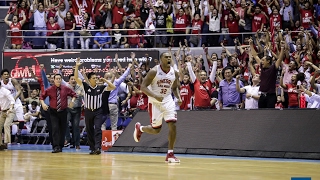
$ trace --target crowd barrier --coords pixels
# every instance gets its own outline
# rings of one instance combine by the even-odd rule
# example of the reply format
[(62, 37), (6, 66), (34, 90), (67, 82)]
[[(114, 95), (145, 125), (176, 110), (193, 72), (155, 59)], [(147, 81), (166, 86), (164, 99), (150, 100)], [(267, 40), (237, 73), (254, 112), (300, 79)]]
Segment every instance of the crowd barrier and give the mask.
[[(232, 111), (228, 110), (214, 111), (178, 111), (177, 132), (177, 139), (175, 145), (175, 153), (190, 154), (220, 155), (227, 156), (263, 157), (278, 158), (320, 159), (320, 144), (319, 140), (320, 134), (320, 122), (319, 124), (320, 110), (306, 109), (304, 110), (238, 110)], [(149, 125), (150, 123), (148, 112), (139, 112), (114, 144), (108, 151), (113, 152), (150, 152), (163, 153), (167, 152), (168, 140), (168, 130), (167, 126), (164, 122), (161, 132), (157, 135), (142, 134), (141, 141), (137, 144), (133, 139), (133, 134), (135, 123), (139, 121), (143, 125)]]

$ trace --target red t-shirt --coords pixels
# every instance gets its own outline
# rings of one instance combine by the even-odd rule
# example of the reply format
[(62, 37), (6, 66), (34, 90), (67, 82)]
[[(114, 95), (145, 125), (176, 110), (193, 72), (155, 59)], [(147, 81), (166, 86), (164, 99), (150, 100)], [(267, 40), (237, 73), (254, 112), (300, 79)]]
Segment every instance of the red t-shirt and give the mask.
[(272, 15), (270, 19), (270, 24), (271, 34), (273, 34), (275, 29), (275, 27), (280, 25), (280, 30), (282, 27), (282, 22), (281, 24), (282, 20), (281, 15)]
[(201, 20), (196, 21), (194, 18), (192, 21), (192, 25), (193, 31), (192, 29), (192, 34), (197, 34), (201, 33), (201, 30), (203, 25), (203, 21)]
[[(61, 29), (59, 25), (56, 23), (55, 22), (53, 27), (48, 21), (47, 26), (47, 30), (60, 30)], [(53, 31), (49, 32), (47, 32), (47, 36), (49, 36), (53, 34)]]
[(11, 36), (20, 36), (15, 38), (16, 37), (12, 37), (11, 39), (11, 44), (21, 45), (22, 43), (22, 30), (21, 32), (22, 27), (20, 23), (21, 22), (13, 23), (13, 22), (10, 24)]
[(182, 100), (182, 104), (180, 106), (180, 110), (186, 110), (190, 109), (191, 105), (190, 102), (191, 104), (191, 97), (193, 96), (193, 92), (190, 86), (190, 84), (185, 84), (181, 83), (180, 90), (180, 95)]
[(138, 45), (140, 41), (140, 38), (138, 36), (139, 34), (137, 30), (133, 29), (134, 30), (128, 30), (128, 35), (135, 35), (138, 37), (128, 37), (128, 41), (129, 45)]
[(114, 8), (112, 10), (113, 17), (112, 18), (112, 24), (123, 24), (123, 17), (125, 14), (125, 12), (123, 8), (120, 8), (116, 6), (114, 6)]
[(137, 108), (137, 104), (139, 97), (139, 96), (137, 93), (136, 95), (131, 97), (130, 100), (130, 108)]
[(298, 99), (298, 92), (295, 85), (291, 84), (286, 84), (288, 91), (288, 106), (299, 106)]
[(198, 79), (196, 79), (196, 81), (194, 83), (194, 88), (195, 94), (194, 92), (195, 99), (194, 106), (197, 107), (208, 107), (212, 106), (210, 104), (211, 97), (210, 99), (210, 90), (212, 86), (212, 82), (209, 80), (207, 81), (203, 84), (202, 85)]
[[(238, 23), (235, 19), (232, 21), (227, 21), (227, 25), (229, 29), (229, 33), (238, 33), (239, 31), (239, 27)], [(239, 35), (237, 34), (230, 34), (231, 37), (236, 37)]]
[(309, 10), (301, 9), (300, 11), (301, 21), (302, 19), (301, 25), (306, 29), (308, 29), (310, 26), (310, 22), (313, 22), (314, 18), (313, 19), (313, 14), (312, 10), (308, 9)]
[[(187, 15), (183, 14), (182, 16), (179, 16), (179, 14), (176, 14), (175, 28), (186, 28), (188, 23), (188, 20)], [(181, 31), (184, 32), (187, 30), (183, 29), (178, 29), (180, 30), (176, 30), (174, 31), (181, 32)]]
[(266, 23), (266, 19), (264, 15), (260, 13), (261, 14), (254, 14), (254, 16), (252, 22), (252, 32), (256, 32), (260, 29), (261, 29), (262, 24), (265, 24)]
[(29, 20), (29, 9), (27, 8), (20, 8), (19, 7), (18, 12), (19, 21), (23, 20), (22, 10), (23, 12), (24, 10), (24, 13), (26, 17), (26, 22), (30, 21)]

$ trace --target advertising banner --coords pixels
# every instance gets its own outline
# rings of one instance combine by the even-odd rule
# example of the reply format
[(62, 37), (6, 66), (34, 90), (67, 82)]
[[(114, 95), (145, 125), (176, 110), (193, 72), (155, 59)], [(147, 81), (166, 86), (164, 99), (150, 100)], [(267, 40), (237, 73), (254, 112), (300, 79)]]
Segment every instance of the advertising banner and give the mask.
[(103, 130), (102, 133), (102, 144), (101, 146), (103, 151), (105, 151), (109, 149), (116, 141), (122, 133), (124, 131), (120, 130)]
[(86, 72), (90, 72), (94, 71), (101, 76), (117, 65), (114, 59), (116, 52), (118, 55), (118, 60), (123, 69), (127, 67), (128, 63), (132, 63), (131, 52), (134, 52), (138, 63), (140, 64), (144, 62), (149, 61), (151, 68), (155, 65), (154, 59), (158, 59), (159, 55), (159, 51), (153, 51), (148, 50), (144, 51), (92, 51), (78, 52), (74, 51), (66, 52), (3, 52), (3, 68), (8, 69), (11, 73), (11, 77), (24, 81), (33, 82), (29, 68), (32, 68), (33, 72), (38, 76), (40, 76), (40, 65), (43, 64), (45, 69), (46, 73), (58, 73), (61, 64), (61, 72), (65, 80), (68, 79), (68, 76), (73, 73), (73, 69), (75, 65), (76, 60), (79, 56), (83, 63), (81, 69), (85, 66)]

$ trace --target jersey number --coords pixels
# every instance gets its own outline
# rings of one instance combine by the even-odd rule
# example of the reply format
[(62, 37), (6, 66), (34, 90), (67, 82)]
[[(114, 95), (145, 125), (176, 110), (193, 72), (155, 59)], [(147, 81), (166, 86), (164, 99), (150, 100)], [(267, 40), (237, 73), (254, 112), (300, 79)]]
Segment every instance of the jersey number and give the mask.
[(168, 89), (161, 89), (160, 93), (162, 94), (166, 94), (167, 90)]

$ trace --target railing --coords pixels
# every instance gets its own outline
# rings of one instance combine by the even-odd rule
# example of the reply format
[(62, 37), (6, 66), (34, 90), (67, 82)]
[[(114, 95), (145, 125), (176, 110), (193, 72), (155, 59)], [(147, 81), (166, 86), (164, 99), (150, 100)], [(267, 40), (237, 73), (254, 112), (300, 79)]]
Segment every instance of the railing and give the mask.
[[(170, 37), (183, 36), (187, 37), (188, 40), (190, 36), (213, 36), (211, 35), (220, 36), (226, 36), (235, 34), (240, 36), (238, 37), (241, 38), (241, 42), (243, 42), (244, 38), (244, 36), (251, 36), (256, 33), (251, 32), (237, 33), (210, 33), (194, 34), (190, 34), (193, 30), (190, 26), (189, 28), (167, 28), (145, 29), (112, 29), (108, 30), (106, 29), (104, 30), (108, 32), (113, 31), (111, 32), (117, 31), (124, 32), (128, 31), (135, 30), (146, 32), (154, 32), (152, 33), (147, 34), (131, 35), (121, 35), (121, 37), (125, 37), (127, 38), (134, 37), (138, 37), (144, 39), (149, 38), (153, 38), (153, 47), (156, 47), (156, 37)], [(37, 36), (33, 35), (31, 36), (27, 35), (17, 36), (11, 36), (11, 30), (7, 30), (7, 42), (12, 38), (22, 37), (25, 38), (37, 38), (41, 39), (52, 38), (56, 38), (60, 39), (65, 37), (60, 35), (58, 36)], [(189, 32), (191, 32), (188, 34), (156, 34), (156, 31), (168, 31), (166, 30), (171, 30), (175, 31), (180, 30), (185, 30)], [(80, 34), (81, 30), (74, 30), (70, 31), (64, 30), (59, 30), (58, 32), (60, 33), (69, 32), (73, 32), (74, 34), (75, 42), (79, 37), (80, 39)], [(95, 38), (93, 33), (100, 32), (100, 29), (95, 29), (93, 30), (88, 30), (88, 32), (92, 32), (93, 35), (89, 37), (91, 38)], [(38, 30), (21, 30), (22, 34), (28, 33), (26, 32), (33, 33), (37, 31)], [(41, 32), (47, 33), (45, 32), (56, 32), (58, 31), (56, 30), (45, 30)], [(108, 36), (99, 36), (102, 37), (115, 37), (114, 35), (110, 35)], [(4, 46), (4, 50), (9, 48), (9, 44), (7, 44), (6, 49)]]

